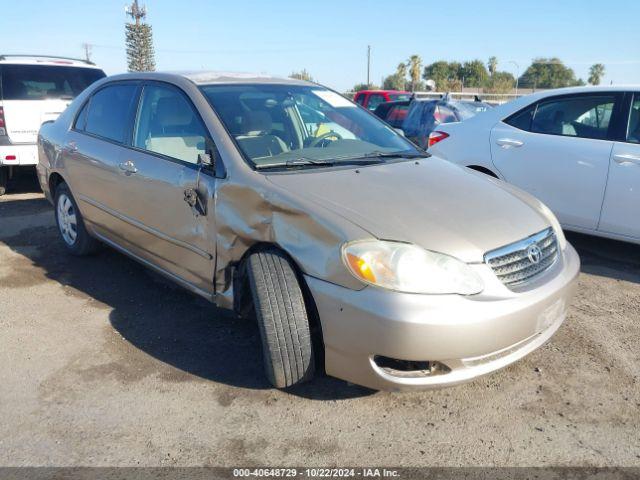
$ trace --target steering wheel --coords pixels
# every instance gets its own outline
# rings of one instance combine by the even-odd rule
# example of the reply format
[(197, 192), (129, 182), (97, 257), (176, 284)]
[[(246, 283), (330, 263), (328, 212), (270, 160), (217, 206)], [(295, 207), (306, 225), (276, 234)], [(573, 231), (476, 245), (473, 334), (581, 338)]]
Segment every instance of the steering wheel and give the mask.
[(313, 139), (308, 146), (310, 148), (318, 146), (320, 143), (330, 138), (334, 138), (336, 139), (332, 141), (342, 140), (343, 138), (340, 134), (334, 131), (329, 131)]

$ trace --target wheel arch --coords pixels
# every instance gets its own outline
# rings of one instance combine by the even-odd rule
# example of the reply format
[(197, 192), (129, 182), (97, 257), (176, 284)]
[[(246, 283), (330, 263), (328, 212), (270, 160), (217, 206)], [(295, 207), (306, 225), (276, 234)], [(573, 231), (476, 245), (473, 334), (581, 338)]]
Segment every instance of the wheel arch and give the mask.
[(478, 165), (467, 165), (467, 168), (480, 172), (493, 177), (495, 178), (499, 178), (499, 177), (496, 173), (489, 169), (485, 167)]

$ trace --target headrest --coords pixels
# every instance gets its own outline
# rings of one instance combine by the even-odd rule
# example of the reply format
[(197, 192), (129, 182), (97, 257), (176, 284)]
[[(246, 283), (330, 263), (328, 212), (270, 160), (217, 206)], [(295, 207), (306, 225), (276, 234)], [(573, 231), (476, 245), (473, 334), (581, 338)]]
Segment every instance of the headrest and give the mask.
[(193, 119), (193, 112), (186, 102), (182, 98), (175, 96), (163, 97), (158, 100), (155, 118), (156, 122), (164, 127), (169, 126), (185, 126), (191, 124)]
[(269, 113), (265, 111), (251, 111), (247, 113), (246, 121), (247, 119), (246, 133), (250, 135), (255, 135), (267, 133), (272, 130), (272, 119)]

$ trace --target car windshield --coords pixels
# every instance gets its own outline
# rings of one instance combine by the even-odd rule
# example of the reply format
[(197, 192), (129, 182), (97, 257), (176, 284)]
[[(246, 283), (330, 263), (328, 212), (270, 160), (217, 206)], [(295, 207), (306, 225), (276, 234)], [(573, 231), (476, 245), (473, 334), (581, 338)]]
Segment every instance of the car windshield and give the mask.
[(31, 100), (54, 99), (72, 99), (94, 82), (106, 76), (101, 69), (66, 66), (9, 64), (3, 64), (1, 68), (1, 91), (3, 100)]
[(422, 152), (380, 120), (337, 93), (318, 86), (308, 86), (281, 84), (240, 84), (236, 85), (205, 85), (201, 89), (244, 154), (257, 169), (284, 166), (316, 166), (352, 162), (356, 160), (377, 161), (388, 161), (393, 158), (426, 156)]
[(457, 109), (462, 119), (467, 119), (472, 117), (491, 108), (491, 105), (481, 102), (456, 102), (452, 104), (457, 108)]

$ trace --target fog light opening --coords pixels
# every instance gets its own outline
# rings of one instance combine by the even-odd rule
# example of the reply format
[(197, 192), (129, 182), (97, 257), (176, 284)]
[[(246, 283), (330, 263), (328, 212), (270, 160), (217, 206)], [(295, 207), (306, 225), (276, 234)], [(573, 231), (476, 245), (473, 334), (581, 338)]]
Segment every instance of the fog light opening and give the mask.
[(447, 373), (451, 371), (449, 367), (437, 361), (413, 361), (396, 359), (379, 355), (373, 357), (374, 363), (383, 371), (388, 374), (397, 377), (424, 377), (437, 375)]

